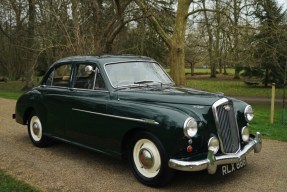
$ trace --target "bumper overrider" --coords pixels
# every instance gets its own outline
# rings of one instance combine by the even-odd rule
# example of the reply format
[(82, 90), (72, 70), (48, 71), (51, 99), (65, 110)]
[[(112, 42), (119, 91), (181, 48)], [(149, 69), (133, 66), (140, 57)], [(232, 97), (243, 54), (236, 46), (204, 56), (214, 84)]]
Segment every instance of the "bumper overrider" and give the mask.
[(243, 149), (238, 152), (234, 154), (228, 154), (220, 156), (218, 156), (214, 155), (212, 151), (209, 151), (206, 159), (201, 160), (197, 161), (186, 161), (174, 159), (170, 159), (169, 162), (169, 166), (170, 168), (182, 171), (196, 171), (207, 170), (209, 174), (213, 174), (217, 171), (217, 166), (222, 165), (237, 163), (241, 161), (243, 159), (252, 151), (256, 153), (260, 152), (262, 147), (262, 143), (261, 136), (259, 132), (257, 132), (255, 136), (255, 138), (251, 139), (248, 143)]

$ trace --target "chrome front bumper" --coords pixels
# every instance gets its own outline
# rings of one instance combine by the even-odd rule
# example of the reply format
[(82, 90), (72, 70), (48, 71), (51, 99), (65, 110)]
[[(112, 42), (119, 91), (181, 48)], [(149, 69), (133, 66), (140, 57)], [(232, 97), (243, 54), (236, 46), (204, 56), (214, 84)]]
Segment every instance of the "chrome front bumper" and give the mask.
[(229, 154), (221, 156), (216, 156), (212, 153), (214, 152), (209, 151), (206, 159), (201, 160), (197, 161), (186, 161), (174, 159), (170, 159), (169, 162), (169, 166), (170, 168), (182, 171), (198, 171), (205, 170), (207, 169), (209, 174), (213, 174), (216, 172), (218, 164), (219, 165), (224, 165), (229, 164), (236, 163), (243, 159), (247, 156), (247, 154), (254, 150), (255, 154), (260, 152), (262, 147), (262, 143), (261, 136), (259, 132), (257, 132), (255, 138), (250, 140), (248, 144), (241, 150), (238, 153), (234, 154)]

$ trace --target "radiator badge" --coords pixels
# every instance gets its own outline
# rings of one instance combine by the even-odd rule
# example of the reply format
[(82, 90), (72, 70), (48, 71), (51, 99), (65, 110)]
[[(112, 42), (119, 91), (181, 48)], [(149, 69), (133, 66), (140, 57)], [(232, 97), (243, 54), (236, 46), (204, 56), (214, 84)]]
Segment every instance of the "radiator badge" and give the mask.
[(225, 105), (224, 108), (226, 111), (230, 111), (230, 109), (231, 109), (229, 105)]

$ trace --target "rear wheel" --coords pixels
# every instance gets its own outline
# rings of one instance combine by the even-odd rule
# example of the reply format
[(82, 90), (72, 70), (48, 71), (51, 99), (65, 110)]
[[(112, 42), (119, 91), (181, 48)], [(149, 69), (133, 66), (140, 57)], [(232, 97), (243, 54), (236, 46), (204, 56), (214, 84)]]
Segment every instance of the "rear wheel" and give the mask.
[(129, 158), (133, 172), (136, 178), (141, 182), (146, 185), (155, 187), (164, 185), (171, 179), (173, 171), (168, 167), (168, 158), (164, 148), (158, 138), (148, 132), (140, 132), (135, 135), (131, 141), (130, 145), (129, 154)]
[(35, 146), (40, 147), (46, 147), (50, 145), (51, 143), (51, 139), (44, 135), (43, 134), (43, 129), (42, 124), (40, 118), (34, 113), (36, 112), (32, 112), (29, 118), (28, 125), (28, 132), (30, 139)]

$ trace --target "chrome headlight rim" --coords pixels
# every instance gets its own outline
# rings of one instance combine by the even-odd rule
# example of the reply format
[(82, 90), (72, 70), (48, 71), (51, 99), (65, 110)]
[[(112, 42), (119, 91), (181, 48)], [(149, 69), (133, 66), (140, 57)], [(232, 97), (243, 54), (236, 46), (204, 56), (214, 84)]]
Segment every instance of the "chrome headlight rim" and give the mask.
[(213, 136), (209, 139), (208, 144), (208, 150), (213, 152), (213, 154), (216, 154), (219, 150), (220, 147), (219, 140), (216, 136)]
[(244, 142), (248, 142), (250, 137), (250, 133), (249, 128), (248, 126), (244, 126), (241, 131), (241, 135), (242, 139)]
[(190, 117), (186, 119), (184, 123), (184, 129), (183, 127), (184, 133), (184, 134), (187, 138), (191, 138), (195, 136), (197, 134), (198, 130), (198, 126), (197, 121), (192, 117)]
[(254, 113), (253, 109), (251, 105), (247, 105), (244, 110), (244, 111), (245, 120), (248, 122), (252, 121), (252, 120), (254, 117)]

